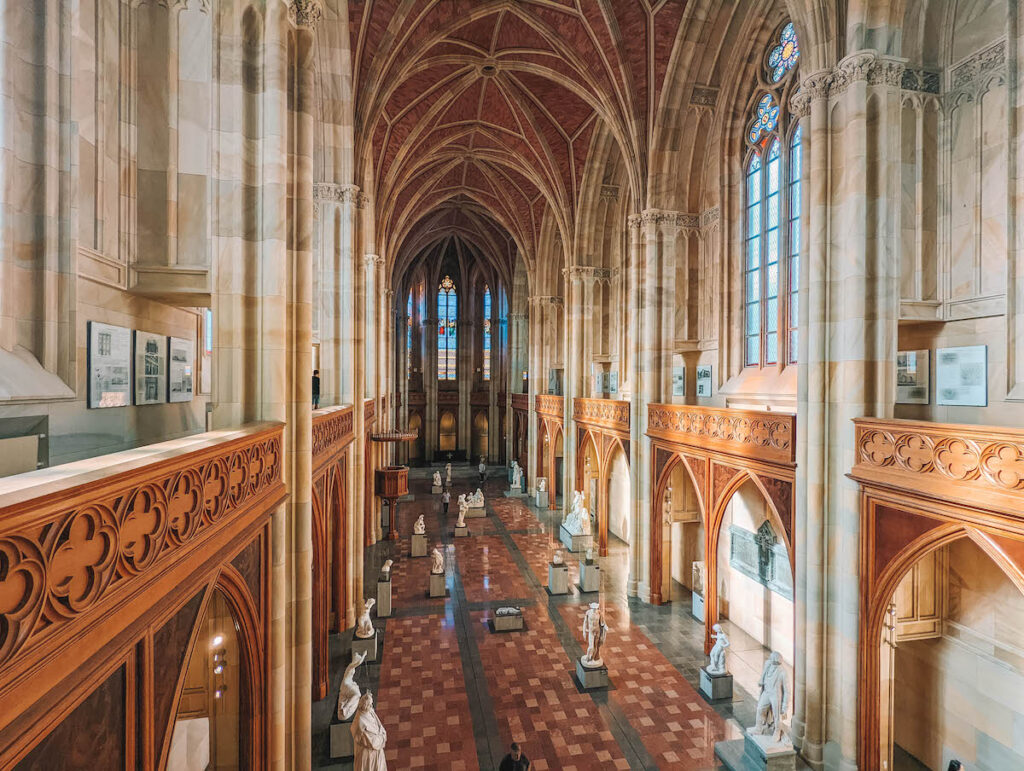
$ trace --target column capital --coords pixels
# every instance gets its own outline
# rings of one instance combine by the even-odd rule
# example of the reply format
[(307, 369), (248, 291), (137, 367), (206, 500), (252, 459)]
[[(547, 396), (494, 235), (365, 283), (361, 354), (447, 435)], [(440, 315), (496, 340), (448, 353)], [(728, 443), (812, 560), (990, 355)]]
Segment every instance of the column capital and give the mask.
[(378, 255), (372, 254), (366, 254), (363, 259), (365, 268), (372, 269), (379, 266), (383, 266), (384, 262), (384, 258)]
[(343, 184), (328, 182), (319, 182), (313, 184), (313, 197), (315, 201), (325, 201), (339, 203), (350, 203), (355, 204), (357, 208), (364, 208), (367, 199), (358, 186), (353, 184)]
[(589, 280), (594, 281), (598, 279), (609, 278), (611, 274), (609, 269), (590, 266), (572, 266), (567, 268), (563, 269), (563, 276), (569, 280)]
[(700, 227), (700, 214), (650, 208), (643, 211), (639, 216), (640, 224), (652, 228), (677, 228), (697, 232)]
[(563, 305), (563, 298), (558, 296), (543, 296), (537, 295), (529, 297), (529, 304), (534, 306), (555, 305)]
[(288, 7), (288, 17), (291, 24), (297, 28), (304, 28), (313, 30), (317, 24), (323, 17), (323, 9), (321, 0), (290, 0)]

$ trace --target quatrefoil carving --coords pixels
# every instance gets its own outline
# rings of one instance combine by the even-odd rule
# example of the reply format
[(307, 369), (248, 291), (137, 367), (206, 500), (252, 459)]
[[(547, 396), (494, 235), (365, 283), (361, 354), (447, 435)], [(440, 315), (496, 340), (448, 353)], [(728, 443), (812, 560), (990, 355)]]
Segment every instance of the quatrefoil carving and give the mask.
[(982, 455), (981, 464), (987, 477), (995, 484), (1007, 489), (1015, 490), (1024, 488), (1024, 454), (1020, 446), (1006, 443), (1000, 443), (988, 447)]
[(113, 575), (115, 559), (118, 551), (118, 534), (114, 513), (105, 505), (95, 504), (79, 510), (66, 519), (54, 543), (49, 559), (48, 586), (55, 610), (61, 614), (72, 616), (88, 608), (100, 597)]
[(159, 554), (167, 524), (167, 505), (163, 491), (153, 485), (146, 485), (135, 490), (128, 500), (122, 522), (120, 539), (122, 560), (129, 572), (136, 572), (148, 566)]
[(43, 556), (37, 546), (28, 539), (15, 536), (0, 540), (0, 665), (4, 662), (23, 645), (30, 635), (42, 611), (45, 586), (45, 570)]

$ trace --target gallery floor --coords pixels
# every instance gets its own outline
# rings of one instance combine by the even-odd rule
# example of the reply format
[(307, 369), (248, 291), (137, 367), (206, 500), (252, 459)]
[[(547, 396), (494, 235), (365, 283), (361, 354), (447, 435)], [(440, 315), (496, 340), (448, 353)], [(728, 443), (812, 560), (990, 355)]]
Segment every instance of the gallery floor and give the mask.
[[(391, 769), (496, 769), (512, 740), (518, 741), (537, 769), (719, 769), (712, 748), (716, 741), (741, 737), (740, 726), (752, 724), (755, 687), (767, 652), (738, 629), (731, 629), (730, 669), (735, 677), (734, 701), (712, 707), (697, 692), (698, 669), (705, 661), (702, 650), (703, 626), (690, 615), (689, 596), (678, 586), (676, 601), (657, 608), (625, 597), (628, 545), (613, 538), (609, 556), (602, 559), (602, 601), (610, 631), (602, 652), (612, 683), (612, 690), (581, 693), (570, 674), (582, 652), (581, 615), (598, 594), (580, 594), (574, 584), (566, 596), (547, 595), (547, 565), (556, 547), (560, 513), (536, 509), (523, 498), (505, 498), (504, 470), (495, 470), (485, 486), (487, 517), (469, 520), (470, 538), (452, 538), (457, 506), (444, 518), (438, 496), (431, 496), (429, 474), (425, 469), (410, 473), (412, 499), (399, 505), (399, 542), (382, 541), (366, 550), (366, 584), (372, 587), (382, 561), (392, 558), (394, 616), (375, 620), (383, 648), (380, 662), (357, 669), (357, 683), (374, 693), (377, 711), (388, 733), (386, 758)], [(346, 769), (352, 765), (329, 758), (328, 727), (336, 706), (338, 686), (349, 655), (351, 632), (331, 637), (331, 695), (313, 706), (313, 769)], [(429, 544), (444, 544), (449, 598), (426, 599), (430, 560), (409, 558), (411, 525), (420, 512), (426, 515)], [(498, 606), (521, 605), (526, 623), (523, 632), (491, 633), (487, 623)], [(476, 475), (464, 469), (455, 473), (453, 496), (476, 489)], [(578, 578), (577, 555), (566, 554), (571, 584)]]

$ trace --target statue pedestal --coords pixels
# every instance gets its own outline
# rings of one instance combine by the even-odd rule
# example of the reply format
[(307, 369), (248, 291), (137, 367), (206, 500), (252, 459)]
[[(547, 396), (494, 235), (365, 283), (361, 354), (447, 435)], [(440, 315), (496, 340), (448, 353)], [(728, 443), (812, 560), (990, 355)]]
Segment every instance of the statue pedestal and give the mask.
[(692, 607), (691, 612), (697, 621), (704, 622), (705, 618), (704, 609), (704, 600), (702, 596), (694, 592), (692, 595)]
[(547, 589), (549, 594), (554, 595), (563, 595), (568, 593), (568, 566), (564, 564), (558, 565), (549, 562), (549, 567), (548, 584)]
[(352, 722), (354, 715), (347, 720), (341, 722), (337, 718), (337, 712), (330, 726), (330, 757), (333, 759), (339, 759), (350, 758), (354, 756), (354, 745), (351, 730)]
[(523, 497), (524, 495), (521, 484), (517, 486), (510, 485), (509, 490), (505, 494), (506, 497)]
[(427, 557), (427, 539), (426, 534), (414, 534), (412, 535), (411, 546), (411, 557)]
[(465, 537), (469, 536), (468, 526), (464, 525), (460, 527), (457, 524), (454, 529), (454, 537)]
[(376, 662), (378, 650), (377, 641), (377, 630), (375, 629), (373, 636), (368, 638), (363, 638), (359, 637), (353, 633), (353, 637), (351, 646), (353, 652), (366, 654), (365, 662)]
[(446, 596), (445, 574), (431, 573), (429, 579), (429, 589), (428, 596), (433, 598)]
[(590, 593), (599, 591), (601, 582), (600, 567), (596, 562), (590, 562), (584, 561), (580, 566), (580, 580), (578, 585), (581, 593)]
[(485, 506), (485, 502), (477, 503), (469, 502), (469, 510), (483, 510)]
[(547, 490), (541, 491), (539, 490), (535, 492), (535, 505), (539, 508), (546, 509), (549, 505), (549, 494)]
[(434, 495), (438, 495), (442, 494), (443, 490), (443, 486), (435, 485), (432, 484), (431, 489), (431, 493)]
[(721, 674), (712, 674), (708, 672), (706, 667), (700, 667), (700, 673), (699, 688), (702, 695), (709, 701), (713, 702), (731, 700), (733, 695), (733, 676), (727, 673)]
[(592, 535), (575, 534), (569, 531), (564, 525), (560, 525), (560, 540), (570, 552), (582, 552), (592, 545)]
[(390, 617), (392, 613), (392, 584), (390, 578), (378, 578), (377, 587), (376, 612), (378, 617)]
[[(730, 771), (795, 771), (797, 767), (797, 754), (791, 742), (787, 740), (776, 744), (769, 736), (755, 736), (747, 732), (742, 740), (715, 743), (715, 754)], [(801, 761), (800, 768), (806, 767)]]
[(517, 631), (524, 629), (524, 622), (522, 613), (511, 615), (496, 615), (493, 620), (492, 625), (495, 632)]
[(486, 516), (486, 510), (482, 507), (474, 507), (470, 506), (465, 515), (467, 519), (474, 518), (481, 518)]
[(582, 659), (577, 659), (576, 666), (576, 677), (581, 688), (586, 691), (605, 688), (609, 688), (611, 684), (608, 675), (608, 671), (606, 667), (588, 667), (583, 664)]

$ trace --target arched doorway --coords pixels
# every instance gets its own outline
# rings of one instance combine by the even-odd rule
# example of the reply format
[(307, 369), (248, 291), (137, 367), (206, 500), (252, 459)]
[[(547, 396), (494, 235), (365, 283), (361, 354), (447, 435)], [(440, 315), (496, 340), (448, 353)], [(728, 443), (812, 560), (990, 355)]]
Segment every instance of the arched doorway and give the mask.
[(631, 514), (632, 510), (630, 503), (630, 471), (628, 459), (621, 445), (616, 441), (611, 446), (606, 463), (606, 485), (604, 511), (605, 527), (598, 526), (603, 554), (607, 551), (608, 540), (616, 538), (628, 545), (632, 543), (635, 535)]
[(685, 462), (677, 456), (667, 470), (667, 477), (658, 501), (658, 510), (662, 512), (661, 523), (661, 547), (662, 551), (661, 596), (664, 601), (692, 600), (692, 594), (696, 591), (698, 598), (691, 606), (696, 617), (703, 622), (703, 585), (697, 584), (704, 574), (705, 546), (704, 516), (700, 500)]
[(457, 424), (455, 414), (451, 411), (446, 410), (441, 413), (439, 421), (439, 450), (442, 452), (455, 452), (457, 445)]
[(416, 431), (417, 437), (414, 441), (408, 443), (409, 461), (409, 466), (417, 466), (422, 464), (424, 457), (424, 448), (423, 423), (422, 418), (419, 412), (413, 412), (409, 418), (409, 431)]
[(549, 488), (553, 493), (550, 504), (551, 508), (557, 508), (559, 499), (565, 495), (564, 486), (565, 479), (564, 466), (564, 445), (562, 427), (557, 425), (552, 435), (551, 454), (551, 460)]
[(488, 446), (488, 419), (485, 411), (481, 410), (476, 412), (473, 419), (472, 458), (489, 457)]
[(578, 449), (578, 472), (576, 484), (576, 488), (584, 493), (584, 502), (590, 513), (596, 517), (600, 526), (599, 510), (605, 492), (601, 490), (602, 472), (598, 449), (594, 435), (589, 431), (583, 434), (582, 446)]

